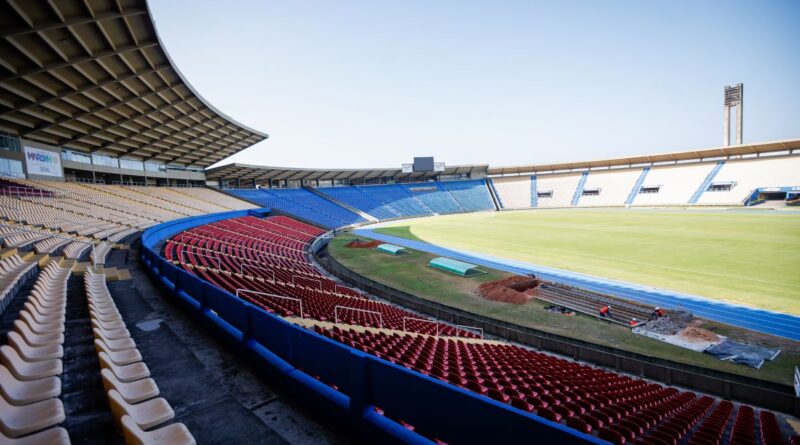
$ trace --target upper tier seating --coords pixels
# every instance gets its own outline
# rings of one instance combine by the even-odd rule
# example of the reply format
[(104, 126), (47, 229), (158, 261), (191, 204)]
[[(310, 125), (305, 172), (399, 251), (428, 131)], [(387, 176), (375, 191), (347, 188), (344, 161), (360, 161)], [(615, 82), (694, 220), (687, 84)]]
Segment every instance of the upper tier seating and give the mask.
[[(537, 175), (537, 191), (539, 194), (537, 207), (544, 208), (553, 208), (570, 207), (581, 177), (581, 173), (571, 173), (571, 174)], [(546, 192), (552, 192), (552, 197), (546, 197), (541, 195)]]
[(698, 200), (698, 204), (718, 205), (723, 204), (742, 204), (757, 188), (770, 187), (800, 186), (800, 156), (779, 157), (741, 160), (729, 160), (722, 167), (713, 180), (714, 183), (731, 182), (735, 183), (730, 191), (705, 191)]
[(265, 189), (235, 189), (227, 191), (233, 194), (266, 207), (273, 208), (289, 213), (300, 218), (328, 228), (335, 228), (347, 225), (366, 222), (364, 218), (336, 204), (305, 189)]
[(627, 169), (618, 171), (593, 171), (588, 174), (584, 188), (584, 191), (599, 189), (599, 195), (584, 195), (579, 198), (578, 206), (583, 207), (612, 206), (624, 206), (643, 169)]
[(531, 176), (516, 176), (512, 177), (497, 177), (491, 179), (494, 185), (497, 194), (503, 209), (509, 209), (530, 208), (532, 203), (531, 196)]

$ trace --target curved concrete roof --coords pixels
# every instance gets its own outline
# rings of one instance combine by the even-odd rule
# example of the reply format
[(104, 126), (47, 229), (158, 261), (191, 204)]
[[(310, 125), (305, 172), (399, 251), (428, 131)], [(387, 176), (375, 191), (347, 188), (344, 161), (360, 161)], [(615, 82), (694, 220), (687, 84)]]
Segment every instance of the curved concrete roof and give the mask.
[(207, 167), (268, 137), (268, 135), (243, 125), (216, 109), (194, 90), (171, 60), (158, 35), (146, 0), (65, 0), (56, 2), (39, 0), (5, 0), (0, 4), (0, 130), (28, 139), (87, 152), (101, 152), (145, 160)]

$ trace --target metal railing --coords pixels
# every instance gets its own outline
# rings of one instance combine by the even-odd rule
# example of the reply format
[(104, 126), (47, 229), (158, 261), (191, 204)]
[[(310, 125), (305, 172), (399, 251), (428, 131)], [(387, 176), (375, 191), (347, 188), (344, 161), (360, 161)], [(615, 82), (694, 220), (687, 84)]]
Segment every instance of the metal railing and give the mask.
[[(402, 322), (402, 327), (403, 331), (407, 331), (406, 326), (406, 320), (410, 320), (426, 322), (431, 323), (435, 325), (435, 336), (439, 336), (440, 335), (439, 322), (434, 320), (430, 320), (421, 318), (409, 317), (403, 317)], [(411, 332), (415, 332), (413, 331), (408, 331)]]
[(296, 279), (298, 278), (311, 281), (316, 282), (319, 284), (319, 290), (322, 291), (323, 289), (323, 284), (322, 280), (317, 279), (313, 278), (295, 275), (292, 275), (292, 284), (296, 286), (297, 286)]
[(380, 328), (384, 328), (382, 313), (375, 311), (350, 307), (338, 305), (334, 307), (334, 317), (335, 323), (339, 324), (338, 311), (339, 309), (343, 309), (355, 311), (359, 312), (376, 314), (379, 316)]
[(35, 197), (55, 197), (55, 193), (48, 191), (29, 187), (19, 186), (5, 186), (0, 189), (0, 195), (12, 196)]
[(794, 384), (796, 396), (800, 398), (800, 369), (799, 367), (795, 367), (794, 378)]
[(192, 261), (187, 262), (185, 256), (187, 252), (193, 255), (200, 256), (207, 258), (214, 259), (217, 263), (217, 269), (222, 271), (221, 264), (221, 259), (214, 257), (201, 253), (195, 252), (191, 252), (187, 250), (181, 250), (179, 257), (180, 262), (184, 264), (194, 264), (190, 262)]
[[(480, 338), (483, 339), (484, 337), (484, 332), (482, 328), (478, 327), (462, 325), (455, 325), (455, 327), (464, 330), (479, 333)], [(455, 333), (455, 337), (459, 337), (459, 332), (458, 329)]]
[(297, 298), (284, 296), (268, 293), (246, 289), (241, 289), (236, 289), (235, 295), (239, 298), (241, 293), (254, 294), (267, 297), (293, 301), (297, 302), (299, 306), (299, 310), (300, 318), (304, 319), (303, 301)]
[(245, 267), (252, 269), (261, 270), (269, 272), (272, 274), (272, 281), (276, 283), (276, 275), (274, 270), (259, 266), (247, 263), (240, 263), (240, 272), (243, 276), (245, 274), (244, 271)]

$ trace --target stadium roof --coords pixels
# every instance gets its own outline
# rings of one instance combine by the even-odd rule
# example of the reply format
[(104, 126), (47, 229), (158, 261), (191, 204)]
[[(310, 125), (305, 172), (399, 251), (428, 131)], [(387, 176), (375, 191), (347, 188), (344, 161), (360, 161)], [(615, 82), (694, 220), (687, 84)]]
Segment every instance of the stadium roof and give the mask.
[(266, 134), (244, 126), (214, 108), (193, 89), (170, 59), (157, 33), (146, 0), (62, 0), (58, 1), (4, 0), (0, 5), (0, 129), (27, 139), (88, 152), (101, 151), (121, 156), (206, 167), (267, 138)]
[(788, 140), (706, 149), (701, 150), (639, 156), (604, 160), (547, 164), (539, 164), (502, 167), (493, 167), (488, 169), (488, 175), (520, 174), (581, 170), (603, 168), (621, 167), (646, 164), (651, 164), (720, 158), (781, 152), (800, 149), (800, 139)]
[(450, 175), (466, 173), (486, 172), (488, 165), (477, 165), (447, 166), (444, 172), (405, 173), (399, 168), (365, 169), (325, 169), (293, 168), (262, 166), (233, 163), (206, 170), (206, 178), (211, 179), (217, 179), (221, 178), (230, 179), (265, 181), (270, 180), (348, 180), (352, 182), (382, 178), (390, 178), (402, 180), (414, 180), (433, 177), (439, 175)]

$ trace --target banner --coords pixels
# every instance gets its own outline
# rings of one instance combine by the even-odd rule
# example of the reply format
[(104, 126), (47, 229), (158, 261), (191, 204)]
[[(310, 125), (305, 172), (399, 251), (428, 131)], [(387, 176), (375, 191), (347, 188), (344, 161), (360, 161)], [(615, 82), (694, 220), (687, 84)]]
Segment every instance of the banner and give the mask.
[(60, 161), (60, 153), (26, 146), (24, 148), (26, 165), (28, 175), (36, 175), (62, 177), (62, 169)]

